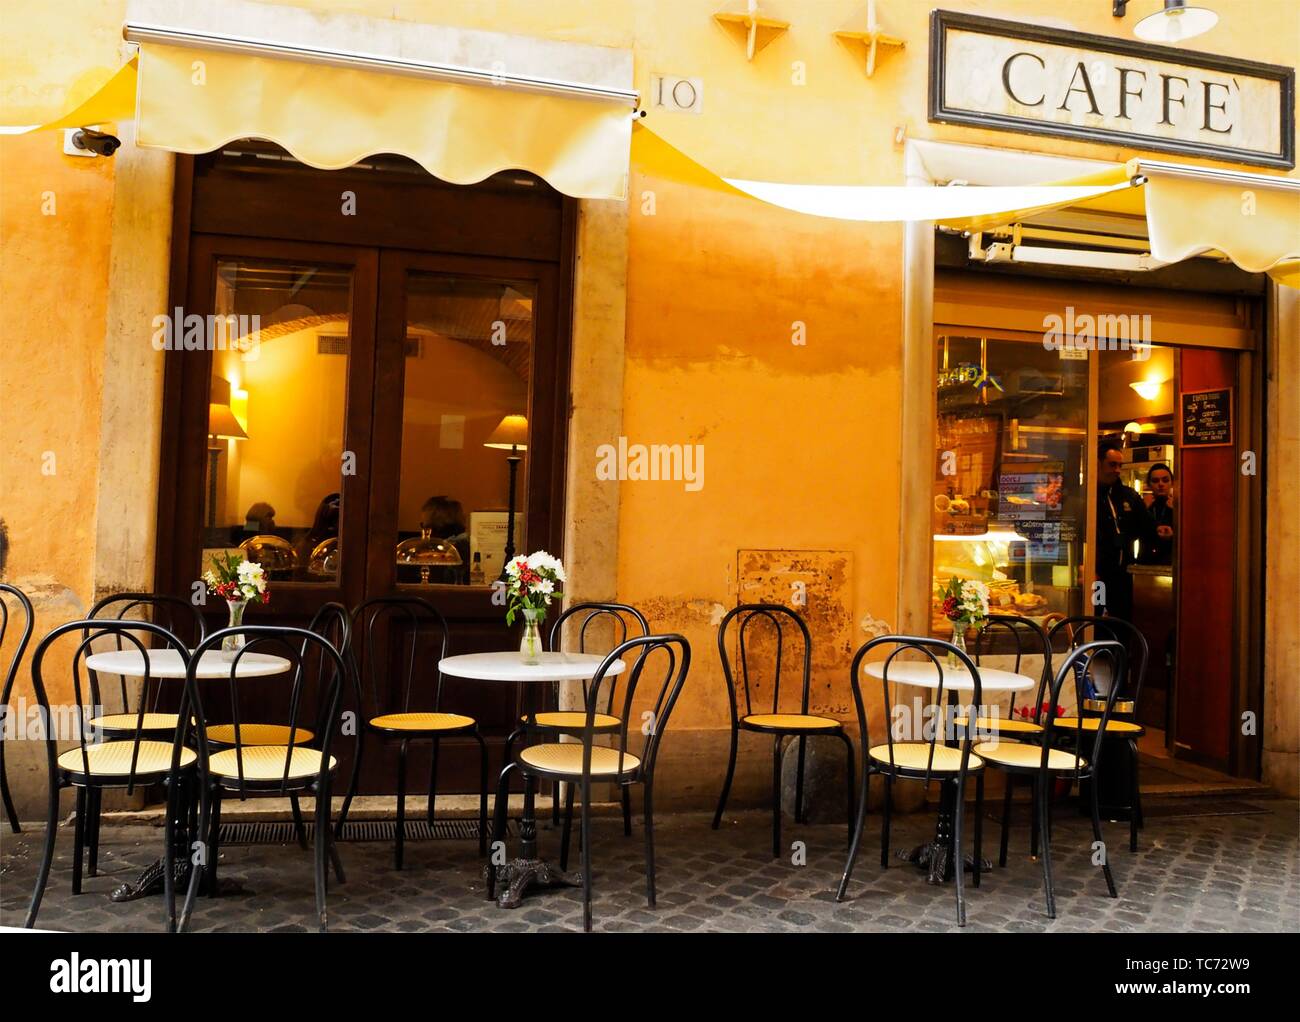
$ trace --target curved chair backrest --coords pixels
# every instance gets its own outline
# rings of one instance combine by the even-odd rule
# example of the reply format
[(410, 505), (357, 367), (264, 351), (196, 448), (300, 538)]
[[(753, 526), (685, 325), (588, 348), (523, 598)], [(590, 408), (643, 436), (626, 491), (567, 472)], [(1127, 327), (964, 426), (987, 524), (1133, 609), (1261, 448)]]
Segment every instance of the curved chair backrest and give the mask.
[[(1057, 621), (1048, 632), (1049, 643), (1055, 648), (1058, 633), (1064, 632), (1067, 650), (1096, 640), (1114, 640), (1122, 642), (1130, 652), (1133, 668), (1128, 675), (1130, 694), (1121, 694), (1118, 698), (1131, 700), (1136, 711), (1145, 679), (1149, 657), (1149, 645), (1143, 632), (1130, 622), (1120, 618), (1095, 616), (1074, 616)], [(1078, 712), (1082, 713), (1084, 708), (1082, 701), (1078, 706)]]
[[(736, 622), (737, 646), (736, 659), (740, 670), (743, 699), (743, 717), (756, 713), (781, 713), (781, 674), (787, 656), (796, 657), (786, 647), (787, 634), (794, 633), (802, 638), (801, 662), (795, 661), (801, 670), (801, 684), (799, 690), (799, 713), (808, 714), (811, 676), (811, 638), (806, 623), (794, 610), (779, 604), (758, 603), (738, 605), (725, 615), (718, 627), (718, 650), (727, 687), (734, 724), (738, 710), (737, 693), (731, 660), (727, 648), (728, 629)], [(752, 669), (757, 666), (759, 655), (753, 648), (755, 638), (761, 639), (764, 634), (775, 636), (775, 649), (771, 659), (771, 708), (754, 709), (756, 690), (760, 687), (751, 677)], [(757, 620), (766, 626), (750, 634), (750, 629)]]
[[(206, 624), (200, 609), (190, 602), (172, 595), (135, 592), (108, 595), (95, 603), (88, 615), (88, 619), (130, 621), (146, 620), (162, 627), (192, 648), (203, 640), (206, 634)], [(149, 712), (158, 710), (166, 680), (154, 678), (160, 684), (140, 686), (138, 704)], [(132, 713), (133, 699), (127, 677), (118, 675), (119, 712)], [(92, 669), (89, 673), (92, 705), (100, 706), (102, 696), (100, 674)], [(120, 650), (125, 648), (119, 633), (116, 648)], [(175, 687), (178, 695), (181, 687)]]
[[(351, 636), (352, 660), (356, 674), (359, 698), (370, 697), (375, 714), (388, 712), (441, 711), (443, 677), (437, 663), (447, 656), (450, 646), (449, 628), (443, 615), (427, 600), (414, 596), (387, 596), (368, 599), (352, 610)], [(422, 701), (416, 685), (433, 677), (432, 707), (427, 697)]]
[[(601, 625), (608, 624), (614, 637), (612, 646), (618, 647), (629, 639), (648, 635), (650, 631), (648, 623), (642, 613), (630, 605), (613, 602), (585, 602), (569, 607), (557, 618), (550, 631), (549, 648), (554, 651), (564, 650), (564, 627), (573, 620), (577, 627), (576, 652), (588, 654), (588, 628), (595, 622)], [(619, 675), (610, 675), (604, 712), (612, 715)], [(593, 681), (584, 688), (584, 707), (586, 696), (592, 689)]]
[[(86, 701), (89, 687), (81, 672), (92, 673), (86, 665), (87, 658), (96, 652), (92, 644), (107, 637), (115, 640), (116, 652), (137, 654), (141, 662), (140, 676), (146, 690), (156, 678), (148, 650), (175, 650), (183, 666), (189, 664), (190, 652), (179, 638), (160, 626), (136, 620), (86, 619), (66, 623), (52, 630), (37, 646), (32, 659), (32, 681), (43, 722), (52, 785), (55, 781), (57, 740), (76, 737), (84, 774), (90, 774), (88, 752), (87, 729), (84, 725), (87, 708), (94, 717), (99, 711), (98, 707)], [(49, 648), (63, 636), (80, 631), (81, 636), (71, 658), (74, 724), (75, 736), (64, 733), (49, 702), (44, 681), (44, 661)], [(151, 737), (144, 727), (145, 704), (141, 701), (135, 714), (135, 725), (128, 737), (119, 740), (132, 742), (129, 772), (122, 777), (129, 794), (134, 789), (141, 742)], [(184, 730), (178, 725), (178, 735)]]
[[(676, 633), (631, 638), (620, 644), (607, 655), (598, 668), (588, 689), (585, 723), (580, 735), (584, 748), (583, 774), (589, 774), (595, 734), (594, 727), (602, 684), (618, 662), (624, 661), (626, 678), (619, 710), (621, 725), (618, 732), (619, 772), (623, 772), (623, 757), (629, 753), (628, 743), (633, 702), (643, 681), (648, 678), (654, 694), (651, 702), (645, 704), (635, 726), (647, 738), (640, 752), (638, 775), (643, 779), (653, 772), (663, 734), (688, 674), (691, 657), (690, 643), (681, 635)], [(660, 679), (657, 689), (653, 688), (656, 678)]]
[[(23, 618), (22, 630), (3, 675), (4, 702), (7, 702), (23, 656), (32, 636), (34, 625), (34, 611), (30, 600), (22, 590), (10, 584), (0, 582), (0, 649), (8, 636), (11, 614), (9, 603), (3, 596), (12, 596), (22, 610)], [(0, 729), (3, 728), (4, 718), (0, 716)], [(7, 706), (0, 709), (4, 713), (8, 712)]]
[[(1085, 678), (1094, 673), (1098, 662), (1106, 664), (1113, 682), (1105, 700), (1100, 722), (1095, 732), (1083, 729), (1083, 714), (1076, 714), (1074, 726), (1058, 725), (1054, 714), (1046, 714), (1041, 722), (1045, 728), (1042, 738), (1043, 757), (1041, 769), (1046, 773), (1049, 754), (1057, 737), (1065, 735), (1072, 739), (1075, 755), (1074, 778), (1094, 771), (1101, 753), (1105, 730), (1125, 683), (1129, 652), (1123, 642), (1112, 640), (1097, 640), (1075, 646), (1057, 671), (1050, 690), (1052, 705), (1059, 703), (1061, 691), (1067, 679), (1072, 679), (1076, 690), (1076, 698), (1081, 706)], [(1079, 756), (1085, 757), (1088, 765), (1081, 766)], [(1086, 743), (1088, 738), (1092, 738), (1091, 749)]]
[[(881, 666), (881, 677), (877, 680), (883, 690), (889, 765), (896, 766), (894, 705), (889, 692), (891, 667), (895, 670), (894, 683), (917, 685), (917, 680), (902, 680), (894, 666), (899, 654), (909, 652), (920, 654), (920, 667), (934, 670), (936, 683), (933, 687), (921, 686), (934, 693), (926, 720), (912, 722), (921, 724), (922, 739), (929, 746), (924, 782), (929, 783), (936, 744), (952, 734), (961, 740), (963, 771), (969, 760), (972, 740), (983, 702), (979, 669), (966, 653), (948, 641), (928, 637), (901, 635), (887, 635), (872, 639), (859, 648), (852, 662), (850, 677), (860, 731), (862, 763), (871, 762), (868, 753), (871, 746), (868, 720), (862, 694), (861, 677), (864, 660), (872, 651), (893, 646)], [(944, 660), (950, 654), (955, 656), (972, 678), (971, 689), (953, 687), (951, 675), (945, 673)], [(949, 712), (944, 696), (971, 692), (971, 701), (966, 710), (967, 727), (960, 727), (955, 723), (961, 714)], [(918, 661), (901, 661), (914, 667)]]
[[(1027, 656), (1042, 656), (1042, 663), (1031, 718), (1037, 724), (1044, 702), (1044, 696), (1052, 676), (1052, 654), (1050, 641), (1045, 630), (1031, 620), (1019, 616), (991, 614), (986, 618), (985, 625), (978, 633), (975, 643), (975, 664), (981, 667), (983, 656), (996, 655), (993, 647), (998, 635), (1009, 634), (1015, 646), (1013, 673), (1021, 673), (1022, 660)], [(1013, 713), (1015, 708), (1015, 695), (1013, 692), (1009, 706)]]
[[(344, 656), (326, 636), (308, 629), (269, 625), (242, 625), (214, 632), (196, 647), (187, 671), (185, 699), (181, 710), (194, 720), (201, 771), (206, 771), (209, 755), (206, 733), (208, 724), (204, 708), (205, 693), (224, 678), (229, 695), (240, 798), (246, 797), (245, 749), (268, 747), (243, 743), (242, 726), (254, 722), (242, 720), (239, 697), (240, 683), (260, 685), (259, 691), (280, 696), (289, 732), (278, 790), (282, 795), (287, 789), (293, 747), (301, 747), (297, 733), (317, 726), (316, 742), (321, 753), (322, 773), (328, 760), (343, 687), (350, 674)], [(239, 678), (240, 666), (259, 655), (279, 656), (288, 662), (289, 684), (276, 680), (268, 686), (266, 677)], [(230, 657), (218, 678), (199, 679), (196, 674), (204, 654), (215, 654), (226, 638), (242, 635), (246, 644)], [(315, 711), (310, 707), (307, 680), (317, 678)], [(266, 713), (260, 710), (256, 723), (265, 722)], [(320, 624), (323, 616), (319, 611), (312, 623)], [(173, 755), (179, 755), (179, 745)]]

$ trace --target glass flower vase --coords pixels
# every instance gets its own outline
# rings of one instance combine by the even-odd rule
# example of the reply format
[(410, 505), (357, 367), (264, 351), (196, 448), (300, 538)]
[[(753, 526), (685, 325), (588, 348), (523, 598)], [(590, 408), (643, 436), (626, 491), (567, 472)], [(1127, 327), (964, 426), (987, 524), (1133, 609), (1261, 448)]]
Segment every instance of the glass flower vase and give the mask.
[[(966, 641), (966, 626), (962, 623), (958, 622), (953, 624), (953, 632), (950, 643), (964, 654), (967, 652)], [(946, 663), (949, 668), (956, 669), (963, 665), (956, 652), (948, 651), (946, 658)]]
[(523, 634), (519, 648), (522, 662), (527, 665), (535, 665), (540, 663), (540, 656), (543, 649), (540, 624), (544, 616), (542, 610), (522, 609), (525, 622)]
[[(223, 659), (230, 660), (235, 659), (244, 647), (246, 640), (243, 632), (222, 638), (221, 653)], [(228, 627), (234, 628), (242, 625), (244, 612), (248, 602), (247, 600), (228, 600)]]

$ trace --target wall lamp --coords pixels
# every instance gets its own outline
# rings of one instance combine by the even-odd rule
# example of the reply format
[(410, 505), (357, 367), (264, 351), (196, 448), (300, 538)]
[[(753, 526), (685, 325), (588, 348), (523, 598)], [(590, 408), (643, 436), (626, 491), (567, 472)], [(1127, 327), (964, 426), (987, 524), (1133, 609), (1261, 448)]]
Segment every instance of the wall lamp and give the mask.
[[(1175, 43), (1200, 35), (1214, 27), (1218, 21), (1218, 14), (1205, 8), (1187, 6), (1186, 0), (1164, 0), (1163, 9), (1140, 20), (1134, 27), (1134, 34), (1145, 41), (1160, 43)], [(1112, 15), (1117, 18), (1125, 17), (1129, 0), (1112, 0)]]

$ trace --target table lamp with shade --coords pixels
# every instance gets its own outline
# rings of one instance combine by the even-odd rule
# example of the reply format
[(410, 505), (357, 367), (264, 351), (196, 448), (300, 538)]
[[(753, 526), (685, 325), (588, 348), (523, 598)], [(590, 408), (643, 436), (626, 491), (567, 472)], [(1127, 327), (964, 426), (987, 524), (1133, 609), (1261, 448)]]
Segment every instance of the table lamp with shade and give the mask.
[(248, 435), (231, 408), (231, 384), (229, 380), (215, 376), (211, 379), (208, 431), (209, 476), (208, 483), (208, 528), (216, 527), (217, 476), (220, 454), (226, 446), (224, 440), (248, 440)]
[(509, 468), (507, 535), (501, 577), (505, 576), (505, 566), (514, 556), (514, 523), (516, 500), (517, 470), (522, 459), (520, 452), (527, 450), (528, 424), (526, 417), (521, 414), (509, 414), (504, 417), (484, 443), (485, 447), (511, 451), (506, 460)]

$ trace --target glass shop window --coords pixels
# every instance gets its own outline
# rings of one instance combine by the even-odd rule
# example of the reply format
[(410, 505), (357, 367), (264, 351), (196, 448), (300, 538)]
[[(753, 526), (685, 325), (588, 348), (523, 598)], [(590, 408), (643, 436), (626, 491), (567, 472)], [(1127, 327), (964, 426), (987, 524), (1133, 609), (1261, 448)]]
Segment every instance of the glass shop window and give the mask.
[[(937, 419), (933, 498), (933, 583), (935, 591), (953, 577), (980, 580), (990, 585), (990, 613), (1020, 615), (1042, 623), (1055, 616), (1082, 612), (1081, 564), (1088, 512), (1084, 483), (1086, 467), (1089, 363), (1066, 358), (1038, 343), (955, 335), (938, 338)], [(949, 638), (953, 627), (942, 614), (939, 598), (932, 596), (932, 633)]]

